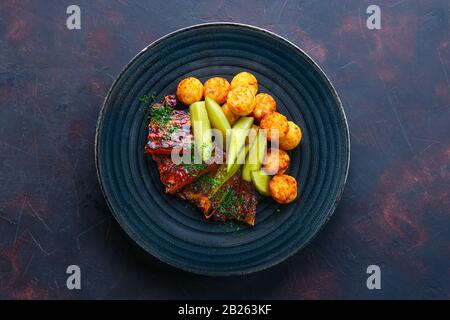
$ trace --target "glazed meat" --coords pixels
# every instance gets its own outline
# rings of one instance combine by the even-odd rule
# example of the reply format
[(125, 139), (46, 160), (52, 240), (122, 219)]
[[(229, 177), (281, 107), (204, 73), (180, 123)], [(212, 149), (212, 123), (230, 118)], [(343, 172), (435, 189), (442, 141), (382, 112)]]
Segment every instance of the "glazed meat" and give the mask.
[(153, 155), (153, 159), (156, 163), (160, 176), (160, 180), (165, 185), (165, 193), (174, 194), (187, 185), (193, 182), (205, 174), (217, 170), (217, 164), (177, 164), (173, 163), (170, 155)]
[(181, 199), (189, 201), (198, 207), (206, 216), (211, 208), (211, 202), (210, 198), (215, 182), (214, 173), (208, 173), (200, 178), (194, 182), (188, 185), (182, 190), (177, 194)]
[(165, 187), (165, 192), (169, 194), (176, 194), (181, 198), (195, 204), (203, 213), (206, 218), (223, 222), (234, 219), (254, 226), (256, 210), (257, 196), (252, 184), (241, 179), (241, 172), (227, 174), (227, 167), (217, 165), (224, 161), (224, 154), (216, 150), (209, 164), (202, 162), (197, 164), (193, 162), (192, 154), (190, 163), (175, 164), (172, 159), (172, 151), (183, 154), (183, 159), (192, 152), (193, 138), (191, 131), (190, 115), (188, 111), (175, 108), (177, 103), (176, 98), (169, 96), (164, 99), (163, 103), (154, 103), (149, 109), (150, 121), (148, 127), (148, 140), (144, 151), (151, 155), (156, 164), (160, 179)]
[(243, 222), (253, 226), (255, 222), (257, 199), (256, 193), (252, 184), (241, 179), (240, 173), (236, 179), (236, 175), (216, 193), (213, 199), (212, 209), (210, 215), (215, 220), (224, 222), (230, 220), (235, 220)]
[(148, 127), (148, 141), (145, 147), (145, 152), (152, 155), (157, 154), (170, 154), (174, 148), (179, 148), (182, 150), (190, 146), (193, 139), (191, 132), (190, 116), (188, 110), (176, 110), (165, 104), (156, 103), (151, 106), (149, 111), (150, 117), (150, 121)]
[(228, 180), (213, 194), (211, 194), (216, 182), (213, 173), (206, 174), (199, 179), (184, 188), (178, 195), (181, 198), (189, 201), (198, 207), (203, 213), (207, 219), (211, 218), (217, 221), (224, 222), (230, 220), (235, 220), (243, 222), (253, 226), (255, 222), (256, 206), (257, 202), (256, 193), (252, 184), (241, 179), (241, 173), (239, 172)]

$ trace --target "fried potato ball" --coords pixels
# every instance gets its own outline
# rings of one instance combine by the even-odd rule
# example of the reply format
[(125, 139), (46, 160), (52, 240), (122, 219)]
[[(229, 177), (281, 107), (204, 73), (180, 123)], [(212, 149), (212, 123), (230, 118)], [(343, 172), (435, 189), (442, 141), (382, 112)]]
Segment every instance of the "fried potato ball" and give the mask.
[(297, 183), (296, 179), (291, 176), (282, 174), (284, 175), (275, 175), (269, 183), (269, 188), (272, 198), (277, 202), (282, 204), (286, 204), (291, 202), (296, 199), (297, 195)]
[(277, 112), (273, 112), (263, 117), (260, 123), (260, 127), (266, 130), (267, 138), (272, 141), (279, 139), (280, 142), (286, 135), (289, 129), (288, 121), (285, 116)]
[(286, 151), (279, 149), (272, 148), (268, 150), (268, 151), (262, 162), (262, 170), (266, 172), (269, 175), (280, 175), (285, 173), (289, 166), (290, 162), (290, 158)]
[(233, 90), (238, 87), (241, 86), (246, 86), (250, 87), (254, 95), (256, 95), (258, 90), (258, 83), (256, 78), (253, 74), (246, 72), (241, 72), (234, 76), (234, 77), (231, 82), (231, 90)]
[(257, 122), (261, 121), (264, 116), (271, 113), (275, 112), (276, 108), (276, 102), (271, 95), (264, 93), (258, 93), (255, 98), (256, 102), (255, 107), (252, 113), (252, 115)]
[(229, 91), (227, 99), (227, 104), (232, 112), (237, 115), (241, 116), (245, 116), (250, 114), (253, 110), (255, 105), (255, 96), (249, 86), (239, 86)]
[(189, 77), (184, 79), (178, 84), (176, 94), (178, 98), (183, 104), (188, 105), (201, 100), (203, 96), (203, 86), (201, 82), (197, 78)]
[(229, 105), (225, 103), (222, 107), (222, 109), (224, 113), (230, 124), (231, 125), (235, 123), (239, 118), (241, 116), (239, 116), (235, 114), (231, 111)]
[(280, 148), (284, 149), (285, 150), (291, 150), (295, 148), (300, 142), (302, 138), (302, 134), (301, 130), (294, 122), (290, 121), (288, 121), (289, 129), (286, 135), (279, 143)]
[(215, 77), (207, 80), (204, 85), (204, 97), (208, 96), (215, 100), (218, 104), (223, 104), (226, 102), (228, 93), (229, 93), (230, 88), (230, 84), (226, 79), (219, 77)]

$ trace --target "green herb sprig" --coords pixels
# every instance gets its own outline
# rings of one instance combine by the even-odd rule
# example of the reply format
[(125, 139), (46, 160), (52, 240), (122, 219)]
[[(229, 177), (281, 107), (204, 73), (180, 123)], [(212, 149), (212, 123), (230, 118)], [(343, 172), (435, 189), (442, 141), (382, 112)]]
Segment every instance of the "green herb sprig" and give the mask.
[(156, 94), (154, 93), (150, 93), (152, 94), (147, 94), (140, 97), (139, 100), (140, 101), (147, 105), (147, 106), (155, 102), (156, 100)]
[(171, 113), (172, 111), (170, 107), (163, 106), (159, 106), (157, 107), (151, 108), (150, 112), (150, 116), (152, 120), (156, 123), (158, 123), (161, 127), (166, 125), (169, 121), (171, 117)]

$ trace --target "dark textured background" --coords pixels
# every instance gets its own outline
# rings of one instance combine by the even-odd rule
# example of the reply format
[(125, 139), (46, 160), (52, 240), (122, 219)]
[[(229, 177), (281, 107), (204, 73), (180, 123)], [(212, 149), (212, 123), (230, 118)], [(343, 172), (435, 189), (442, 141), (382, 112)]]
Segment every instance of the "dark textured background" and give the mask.
[[(287, 298), (291, 299), (338, 298), (450, 298), (450, 46), (449, 33), (450, 5), (447, 0), (409, 1), (376, 1), (382, 11), (382, 29), (372, 31), (365, 28), (366, 8), (375, 1), (346, 0), (340, 1), (145, 1), (119, 0), (87, 1), (0, 0), (0, 298)], [(168, 32), (191, 25), (211, 21), (228, 21), (248, 23), (271, 30), (291, 40), (315, 58), (334, 83), (345, 107), (351, 132), (352, 154), (349, 179), (342, 201), (329, 224), (309, 247), (280, 265), (266, 271), (242, 277), (209, 278), (178, 271), (148, 256), (135, 246), (113, 219), (105, 204), (96, 179), (94, 164), (94, 134), (99, 108), (112, 81), (125, 64), (146, 45)], [(77, 263), (82, 269), (82, 291), (70, 291), (65, 288), (66, 266)], [(78, 4), (82, 11), (82, 31), (69, 31), (65, 25), (67, 5)], [(379, 264), (382, 271), (382, 290), (369, 291), (366, 287), (366, 267), (371, 264)]]

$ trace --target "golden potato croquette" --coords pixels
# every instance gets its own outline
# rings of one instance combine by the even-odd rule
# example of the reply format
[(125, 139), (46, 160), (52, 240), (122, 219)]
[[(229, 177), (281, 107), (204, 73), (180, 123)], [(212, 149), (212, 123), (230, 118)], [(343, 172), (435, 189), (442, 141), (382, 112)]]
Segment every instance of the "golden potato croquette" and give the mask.
[(282, 204), (286, 204), (291, 202), (296, 199), (297, 195), (297, 183), (296, 179), (291, 176), (282, 174), (284, 175), (275, 175), (269, 183), (269, 187), (270, 193), (273, 199), (277, 202)]
[(260, 128), (267, 130), (267, 138), (272, 141), (276, 139), (282, 140), (286, 135), (289, 129), (288, 121), (285, 116), (277, 112), (273, 112), (263, 117), (260, 123)]
[(272, 96), (268, 94), (264, 93), (260, 93), (256, 95), (255, 100), (256, 101), (254, 111), (253, 109), (252, 115), (257, 122), (261, 121), (264, 116), (271, 113), (275, 112), (276, 108), (276, 103)]
[(225, 103), (222, 107), (222, 109), (224, 113), (230, 124), (231, 125), (235, 123), (239, 118), (240, 116), (237, 115), (232, 112), (227, 104)]
[(222, 104), (226, 102), (228, 93), (229, 93), (230, 88), (230, 84), (226, 79), (218, 77), (214, 77), (207, 80), (204, 84), (204, 97), (208, 96), (215, 100), (218, 104)]
[(231, 82), (231, 90), (232, 90), (240, 86), (247, 86), (251, 88), (254, 95), (256, 95), (258, 90), (258, 83), (256, 78), (253, 74), (246, 72), (241, 72), (234, 76)]
[(245, 116), (250, 114), (253, 110), (255, 105), (255, 96), (249, 86), (240, 86), (231, 90), (228, 95), (227, 100), (227, 104), (232, 112), (237, 115), (241, 116)]
[(266, 172), (269, 175), (284, 174), (288, 168), (290, 163), (290, 157), (284, 150), (272, 148), (268, 150), (268, 151), (262, 162), (262, 170)]
[(203, 94), (203, 86), (201, 82), (197, 78), (189, 77), (184, 79), (178, 84), (176, 94), (178, 98), (183, 104), (188, 105), (198, 101), (202, 100)]
[(302, 138), (302, 134), (301, 130), (294, 122), (290, 121), (288, 121), (289, 129), (285, 137), (281, 140), (280, 139), (279, 146), (284, 150), (291, 150), (295, 148), (300, 142)]

